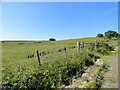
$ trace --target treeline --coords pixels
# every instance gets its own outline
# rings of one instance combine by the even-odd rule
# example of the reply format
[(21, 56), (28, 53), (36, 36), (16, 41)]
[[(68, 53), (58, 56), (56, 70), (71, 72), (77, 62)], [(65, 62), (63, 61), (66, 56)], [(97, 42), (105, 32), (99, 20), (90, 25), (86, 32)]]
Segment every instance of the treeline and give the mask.
[(109, 30), (103, 34), (101, 33), (97, 34), (96, 38), (97, 37), (103, 37), (107, 39), (116, 39), (120, 38), (120, 34), (118, 32), (110, 30)]

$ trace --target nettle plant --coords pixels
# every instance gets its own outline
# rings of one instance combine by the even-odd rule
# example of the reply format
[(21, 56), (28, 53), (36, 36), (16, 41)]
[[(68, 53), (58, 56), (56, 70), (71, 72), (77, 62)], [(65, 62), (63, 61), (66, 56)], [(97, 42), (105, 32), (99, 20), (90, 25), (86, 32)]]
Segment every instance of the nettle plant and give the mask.
[(95, 55), (92, 54), (88, 52), (80, 52), (74, 57), (71, 58), (67, 57), (63, 59), (67, 59), (66, 60), (59, 62), (55, 62), (51, 64), (47, 67), (44, 65), (38, 67), (34, 70), (33, 71), (29, 70), (26, 69), (28, 68), (20, 67), (16, 67), (16, 71), (14, 72), (10, 71), (9, 68), (4, 71), (7, 71), (2, 73), (4, 74), (3, 77), (2, 88), (5, 90), (11, 89), (14, 90), (21, 90), (28, 89), (33, 90), (31, 89), (40, 90), (38, 89), (43, 90), (54, 88), (56, 88), (64, 84), (65, 86), (70, 85), (72, 78), (72, 77), (77, 75), (81, 76), (84, 72), (84, 67), (88, 67), (94, 63)]

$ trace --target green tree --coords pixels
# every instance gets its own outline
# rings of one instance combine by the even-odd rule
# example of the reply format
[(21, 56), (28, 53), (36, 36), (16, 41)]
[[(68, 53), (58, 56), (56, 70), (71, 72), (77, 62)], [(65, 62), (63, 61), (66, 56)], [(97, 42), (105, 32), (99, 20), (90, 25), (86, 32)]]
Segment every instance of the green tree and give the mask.
[(103, 34), (99, 33), (96, 37), (103, 37)]
[(110, 30), (106, 32), (105, 33), (105, 37), (109, 39), (112, 39), (113, 37), (116, 38), (118, 37), (118, 33), (115, 31)]
[(53, 38), (50, 38), (49, 41), (57, 41)]

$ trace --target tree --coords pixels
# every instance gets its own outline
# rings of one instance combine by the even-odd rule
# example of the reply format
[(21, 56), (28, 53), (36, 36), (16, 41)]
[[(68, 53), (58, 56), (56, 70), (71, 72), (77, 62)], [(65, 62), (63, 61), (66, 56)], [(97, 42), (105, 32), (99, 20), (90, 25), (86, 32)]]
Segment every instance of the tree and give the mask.
[(112, 39), (113, 37), (116, 38), (118, 37), (118, 33), (115, 31), (110, 30), (106, 32), (105, 33), (105, 37), (109, 39)]
[(103, 34), (99, 33), (96, 37), (103, 37)]
[(57, 41), (53, 38), (50, 38), (49, 41)]

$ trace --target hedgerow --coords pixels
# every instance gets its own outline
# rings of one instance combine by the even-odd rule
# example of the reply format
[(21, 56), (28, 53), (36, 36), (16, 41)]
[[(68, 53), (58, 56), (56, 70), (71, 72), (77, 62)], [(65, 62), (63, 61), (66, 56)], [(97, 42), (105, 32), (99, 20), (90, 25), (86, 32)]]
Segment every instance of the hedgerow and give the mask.
[(14, 72), (10, 71), (7, 67), (3, 73), (2, 89), (3, 88), (5, 90), (47, 90), (53, 88), (57, 88), (62, 85), (70, 85), (71, 81), (73, 76), (77, 75), (81, 76), (84, 71), (84, 67), (88, 67), (94, 63), (94, 57), (92, 57), (91, 58), (90, 53), (85, 52), (87, 53), (81, 53), (77, 55), (76, 56), (76, 57), (69, 59), (70, 58), (66, 58), (66, 60), (64, 64), (62, 63), (54, 63), (49, 65), (49, 67), (45, 67), (44, 65), (39, 67), (32, 71), (28, 72), (25, 73), (25, 68), (21, 67), (17, 68), (16, 66), (16, 71)]

